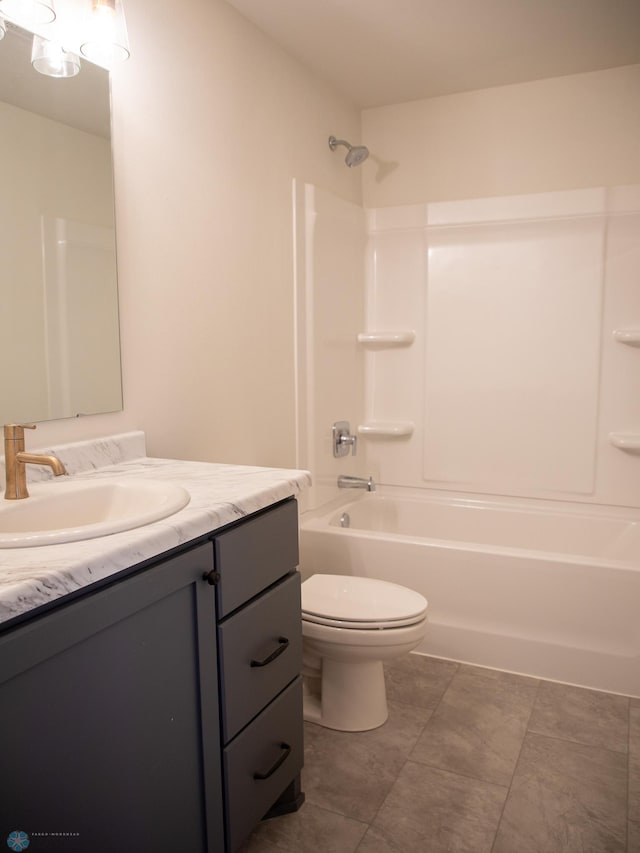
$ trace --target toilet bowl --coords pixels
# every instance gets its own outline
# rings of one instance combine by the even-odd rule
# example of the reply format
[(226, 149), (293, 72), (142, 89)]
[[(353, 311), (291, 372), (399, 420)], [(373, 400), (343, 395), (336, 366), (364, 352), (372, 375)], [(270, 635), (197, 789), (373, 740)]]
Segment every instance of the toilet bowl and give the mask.
[(317, 573), (302, 583), (303, 678), (305, 719), (329, 728), (345, 731), (365, 731), (382, 725), (388, 717), (383, 662), (396, 658), (416, 648), (424, 637), (426, 629), (427, 601), (422, 595), (399, 585), (375, 579)]

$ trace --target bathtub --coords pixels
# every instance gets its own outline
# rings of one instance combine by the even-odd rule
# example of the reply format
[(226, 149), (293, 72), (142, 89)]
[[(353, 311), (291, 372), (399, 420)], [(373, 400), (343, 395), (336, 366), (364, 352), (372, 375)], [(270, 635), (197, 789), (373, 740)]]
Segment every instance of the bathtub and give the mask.
[(640, 697), (640, 511), (564, 506), (551, 510), (541, 502), (501, 502), (416, 496), (397, 490), (391, 494), (382, 490), (302, 515), (300, 537), (302, 578), (318, 572), (359, 575), (396, 582), (416, 590), (429, 600), (429, 623), (426, 637), (418, 653)]

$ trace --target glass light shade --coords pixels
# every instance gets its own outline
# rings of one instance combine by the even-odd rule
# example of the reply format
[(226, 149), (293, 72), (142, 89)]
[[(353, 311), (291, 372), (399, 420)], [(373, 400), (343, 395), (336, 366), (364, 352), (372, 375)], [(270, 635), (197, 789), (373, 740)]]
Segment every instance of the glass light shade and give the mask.
[(31, 61), (34, 68), (40, 73), (52, 77), (61, 78), (75, 76), (80, 70), (80, 61), (78, 56), (68, 51), (57, 41), (45, 39), (35, 34), (33, 40)]
[(53, 0), (0, 0), (0, 13), (10, 19), (23, 28), (30, 30), (40, 25), (50, 23), (55, 20), (56, 16)]
[(128, 59), (130, 55), (126, 25), (121, 0), (92, 0), (92, 8), (86, 23), (86, 34), (80, 48), (81, 54), (91, 61), (108, 69), (117, 63)]

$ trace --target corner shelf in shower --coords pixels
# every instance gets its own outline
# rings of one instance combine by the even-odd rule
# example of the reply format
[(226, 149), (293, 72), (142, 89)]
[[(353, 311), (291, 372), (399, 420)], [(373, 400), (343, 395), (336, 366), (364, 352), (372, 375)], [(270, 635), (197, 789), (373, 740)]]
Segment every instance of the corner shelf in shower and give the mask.
[(364, 346), (370, 348), (406, 347), (412, 345), (415, 339), (415, 333), (412, 329), (402, 331), (379, 331), (358, 333), (357, 337), (357, 341)]
[(632, 433), (609, 433), (609, 439), (612, 445), (619, 449), (632, 453), (640, 453), (640, 432)]
[(640, 347), (640, 329), (616, 329), (613, 333), (613, 337), (617, 342), (631, 346)]
[(411, 436), (414, 430), (414, 424), (410, 422), (368, 422), (358, 426), (358, 434), (366, 438), (399, 438)]

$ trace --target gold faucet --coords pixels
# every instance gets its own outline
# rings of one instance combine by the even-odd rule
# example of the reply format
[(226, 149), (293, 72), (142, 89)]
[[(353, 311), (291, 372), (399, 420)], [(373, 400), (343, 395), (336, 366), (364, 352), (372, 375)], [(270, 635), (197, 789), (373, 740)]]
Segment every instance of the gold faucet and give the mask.
[(26, 464), (46, 465), (51, 468), (56, 477), (67, 473), (63, 463), (54, 455), (34, 454), (25, 452), (24, 429), (36, 429), (35, 425), (6, 424), (4, 428), (4, 441), (6, 484), (4, 498), (8, 500), (24, 499), (29, 496), (26, 480)]

